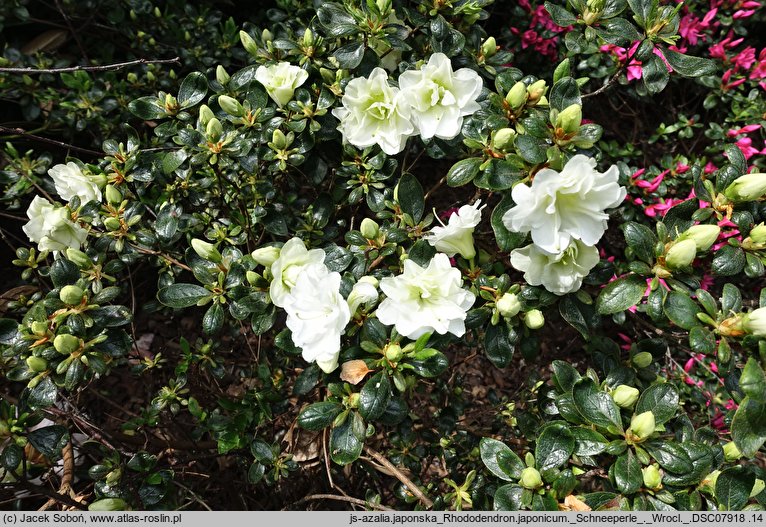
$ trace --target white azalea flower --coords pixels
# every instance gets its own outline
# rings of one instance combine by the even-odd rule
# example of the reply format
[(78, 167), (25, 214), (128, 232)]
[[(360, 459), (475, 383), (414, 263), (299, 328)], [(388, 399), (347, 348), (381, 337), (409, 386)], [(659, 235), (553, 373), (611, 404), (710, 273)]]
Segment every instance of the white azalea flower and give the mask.
[(462, 205), (457, 212), (451, 214), (447, 225), (437, 226), (431, 229), (427, 234), (426, 240), (440, 252), (444, 253), (451, 257), (458, 253), (466, 259), (472, 259), (476, 254), (472, 236), (474, 229), (481, 220), (481, 211), (486, 205), (480, 207), (481, 199), (472, 205)]
[(341, 343), (340, 339), (351, 316), (348, 304), (340, 293), (340, 273), (330, 272), (323, 263), (314, 263), (303, 267), (294, 285), (285, 297), (284, 308), (287, 314), (286, 325), (291, 330), (293, 343), (302, 349), (302, 357), (309, 362), (316, 362), (322, 370), (329, 373), (337, 367)]
[(376, 312), (379, 320), (386, 325), (393, 325), (400, 334), (413, 339), (434, 331), (440, 334), (450, 333), (459, 337), (465, 333), (465, 320), (467, 310), (473, 305), (475, 298), (474, 294), (462, 288), (462, 280), (460, 271), (452, 267), (447, 256), (441, 253), (435, 255), (425, 269), (411, 260), (404, 260), (404, 271), (402, 275), (384, 278), (380, 282), (380, 289), (388, 296), (379, 306)]
[(293, 97), (295, 89), (302, 85), (308, 78), (308, 73), (300, 67), (291, 64), (287, 62), (277, 62), (279, 63), (267, 66), (260, 66), (256, 69), (255, 78), (258, 82), (262, 84), (271, 98), (280, 108), (287, 104)]
[(423, 140), (435, 137), (446, 139), (454, 138), (460, 133), (464, 117), (472, 114), (480, 108), (476, 100), (481, 92), (483, 81), (473, 69), (463, 68), (453, 72), (450, 59), (444, 53), (434, 53), (420, 70), (404, 71), (399, 78), (399, 84), (403, 96), (412, 109), (412, 119)]
[(272, 303), (278, 307), (284, 307), (287, 296), (296, 284), (299, 277), (305, 268), (313, 264), (323, 264), (325, 256), (324, 250), (320, 249), (307, 250), (303, 242), (300, 238), (295, 237), (287, 241), (280, 250), (279, 256), (271, 265), (270, 269), (272, 276), (269, 292)]
[(531, 285), (542, 285), (549, 291), (558, 295), (563, 295), (578, 290), (582, 284), (582, 280), (599, 261), (599, 255), (596, 247), (586, 245), (581, 241), (573, 239), (565, 250), (557, 253), (550, 253), (533, 244), (520, 249), (516, 249), (511, 252), (511, 263), (514, 268), (524, 272), (524, 279)]
[(377, 288), (378, 284), (378, 280), (372, 276), (362, 276), (354, 285), (347, 299), (350, 311), (352, 314), (356, 312), (360, 305), (364, 304), (368, 309), (373, 306), (377, 302), (379, 295)]
[(40, 196), (35, 196), (26, 213), (30, 219), (22, 228), (32, 242), (36, 242), (40, 251), (58, 252), (70, 248), (79, 249), (87, 237), (87, 231), (72, 221), (69, 210), (65, 207), (56, 204), (52, 204)]
[(744, 321), (743, 325), (745, 330), (756, 336), (762, 337), (766, 337), (766, 308), (762, 307), (754, 310), (744, 316)]
[(83, 173), (78, 165), (72, 161), (65, 164), (58, 164), (49, 169), (48, 173), (54, 182), (55, 188), (60, 197), (66, 201), (70, 201), (72, 197), (78, 196), (82, 205), (91, 201), (100, 201), (102, 198), (102, 193), (97, 183), (92, 179)]
[(341, 102), (344, 107), (332, 109), (332, 114), (341, 121), (338, 127), (345, 141), (359, 148), (365, 148), (378, 144), (386, 154), (394, 155), (403, 150), (408, 136), (412, 135), (414, 128), (409, 118), (409, 107), (402, 103), (399, 89), (389, 86), (387, 73), (381, 68), (374, 68), (368, 78), (359, 77), (351, 80), (346, 87)]
[(512, 189), (512, 196), (517, 205), (505, 212), (502, 220), (507, 229), (516, 232), (531, 232), (532, 240), (539, 248), (552, 253), (558, 253), (569, 246), (572, 239), (579, 239), (586, 245), (595, 245), (606, 230), (608, 216), (603, 210), (620, 205), (627, 191), (617, 183), (618, 169), (614, 165), (603, 173), (596, 172), (596, 161), (583, 155), (575, 155), (564, 167), (561, 173), (548, 169), (543, 169), (536, 174), (531, 186), (517, 185)]

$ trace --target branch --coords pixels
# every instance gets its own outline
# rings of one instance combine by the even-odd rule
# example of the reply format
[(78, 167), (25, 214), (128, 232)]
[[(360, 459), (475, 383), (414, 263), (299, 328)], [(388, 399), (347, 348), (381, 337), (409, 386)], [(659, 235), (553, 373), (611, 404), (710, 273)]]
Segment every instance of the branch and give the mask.
[(42, 69), (32, 68), (0, 68), (0, 73), (23, 74), (52, 74), (65, 73), (79, 71), (96, 71), (96, 72), (117, 70), (134, 65), (147, 64), (181, 64), (179, 56), (171, 59), (139, 59), (131, 61), (98, 66), (77, 66), (61, 68)]
[(330, 500), (341, 501), (356, 504), (362, 506), (369, 507), (375, 510), (384, 511), (393, 511), (394, 509), (381, 505), (356, 498), (329, 494), (317, 494), (313, 495), (307, 496), (295, 503), (298, 504), (308, 501), (315, 500)]
[(73, 480), (74, 462), (74, 457), (72, 444), (70, 440), (62, 450), (63, 466), (63, 470), (60, 487), (59, 486), (58, 496), (52, 497), (41, 507), (37, 510), (42, 511), (47, 510), (54, 506), (59, 500), (59, 496), (66, 495), (70, 490), (70, 486)]
[(433, 501), (428, 498), (417, 485), (413, 482), (396, 467), (384, 456), (367, 445), (363, 449), (379, 463), (384, 466), (401, 482), (406, 486), (413, 495), (417, 497), (424, 506), (428, 509), (433, 509)]
[[(28, 133), (22, 128), (10, 128), (0, 125), (0, 133), (8, 133), (23, 138), (27, 138), (35, 141), (44, 143), (59, 147), (64, 149), (71, 150), (97, 157), (102, 157), (105, 153), (80, 147), (52, 139), (35, 135)], [(11, 139), (8, 137), (4, 139)]]

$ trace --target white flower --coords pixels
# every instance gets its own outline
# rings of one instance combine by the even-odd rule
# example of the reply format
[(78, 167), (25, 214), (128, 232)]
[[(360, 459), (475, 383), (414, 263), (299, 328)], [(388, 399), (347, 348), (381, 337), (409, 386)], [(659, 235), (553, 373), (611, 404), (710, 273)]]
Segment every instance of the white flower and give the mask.
[(481, 92), (483, 81), (473, 69), (462, 68), (454, 72), (449, 58), (444, 53), (434, 53), (420, 70), (404, 71), (399, 78), (399, 85), (403, 96), (412, 109), (412, 119), (423, 140), (435, 137), (446, 139), (454, 138), (460, 133), (464, 117), (472, 114), (480, 108), (476, 100)]
[(259, 66), (256, 70), (255, 79), (264, 86), (268, 94), (280, 108), (287, 104), (293, 97), (294, 91), (306, 81), (309, 75), (306, 71), (299, 67), (286, 62), (279, 62), (279, 63), (267, 66)]
[(377, 302), (379, 295), (377, 288), (378, 284), (378, 280), (372, 276), (363, 276), (354, 285), (347, 299), (350, 311), (352, 314), (356, 312), (360, 305), (364, 304), (369, 309)]
[(524, 280), (531, 285), (542, 285), (549, 291), (559, 295), (563, 295), (578, 290), (582, 284), (582, 280), (599, 261), (599, 255), (596, 247), (586, 245), (578, 240), (572, 240), (569, 246), (563, 251), (556, 253), (550, 253), (533, 244), (520, 249), (516, 249), (511, 252), (511, 263), (514, 268), (524, 272)]
[(78, 196), (82, 205), (91, 201), (100, 201), (102, 198), (102, 193), (97, 183), (82, 172), (78, 165), (72, 161), (65, 164), (58, 164), (49, 169), (48, 173), (53, 180), (57, 192), (63, 200), (70, 201), (72, 197)]
[(440, 252), (444, 253), (451, 257), (458, 253), (465, 259), (472, 259), (476, 254), (472, 236), (474, 229), (481, 220), (481, 211), (486, 205), (480, 207), (481, 199), (472, 205), (464, 205), (458, 209), (457, 213), (452, 213), (446, 226), (437, 226), (431, 229), (427, 234), (426, 240)]
[(306, 267), (315, 264), (324, 264), (325, 252), (321, 249), (307, 250), (302, 240), (296, 237), (287, 241), (280, 250), (279, 256), (271, 265), (272, 280), (270, 286), (269, 293), (273, 304), (279, 307), (283, 307), (287, 296), (296, 284), (299, 277)]
[(505, 227), (514, 232), (531, 232), (533, 242), (540, 248), (551, 253), (557, 253), (569, 246), (571, 239), (579, 239), (586, 245), (595, 245), (606, 229), (608, 216), (603, 210), (620, 205), (626, 194), (626, 189), (617, 184), (618, 170), (614, 165), (603, 173), (596, 172), (596, 161), (583, 155), (575, 155), (564, 167), (561, 173), (546, 168), (536, 173), (531, 187), (517, 184), (511, 192), (516, 205), (505, 213), (502, 219)]
[(756, 336), (762, 337), (766, 337), (766, 307), (762, 307), (754, 310), (743, 317), (743, 325), (745, 330)]
[(459, 337), (465, 333), (465, 325), (466, 311), (473, 305), (475, 298), (474, 294), (462, 288), (461, 272), (451, 266), (448, 257), (444, 254), (436, 254), (427, 267), (423, 268), (412, 260), (404, 260), (404, 274), (394, 277), (383, 278), (380, 283), (380, 287), (387, 297), (379, 306), (376, 312), (379, 320), (384, 324), (393, 325), (400, 334), (415, 340), (426, 333), (435, 331), (440, 334), (450, 333)]
[(385, 153), (393, 156), (403, 150), (408, 136), (412, 135), (414, 128), (409, 119), (409, 107), (402, 103), (399, 89), (389, 86), (387, 74), (382, 68), (374, 68), (367, 79), (362, 77), (353, 79), (348, 83), (341, 101), (343, 107), (333, 109), (332, 114), (341, 121), (338, 127), (345, 141), (359, 148), (365, 148), (378, 144)]
[(31, 219), (22, 228), (32, 242), (36, 242), (40, 251), (48, 251), (55, 252), (62, 251), (69, 247), (78, 249), (87, 237), (87, 231), (72, 221), (69, 210), (65, 207), (52, 204), (40, 196), (35, 196), (27, 211), (27, 216)]
[(329, 373), (337, 367), (340, 348), (340, 339), (351, 316), (348, 304), (339, 292), (341, 278), (339, 273), (329, 271), (323, 263), (314, 263), (303, 267), (295, 284), (285, 298), (284, 308), (287, 313), (286, 325), (291, 330), (293, 343), (302, 349), (302, 357), (309, 362), (316, 362), (322, 370)]

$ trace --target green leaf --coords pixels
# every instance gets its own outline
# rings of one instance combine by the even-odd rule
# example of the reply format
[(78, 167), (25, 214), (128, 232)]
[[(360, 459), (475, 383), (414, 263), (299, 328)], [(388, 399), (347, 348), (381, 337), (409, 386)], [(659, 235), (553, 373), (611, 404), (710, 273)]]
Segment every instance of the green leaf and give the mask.
[(324, 401), (311, 404), (300, 412), (297, 419), (300, 426), (308, 430), (317, 431), (321, 430), (331, 425), (336, 417), (340, 414), (343, 408), (339, 403), (331, 401)]
[(755, 456), (766, 440), (766, 403), (754, 400), (749, 397), (745, 397), (740, 403), (738, 408), (733, 418), (731, 426), (731, 434), (733, 440), (739, 449), (746, 457), (751, 458)]
[(337, 49), (333, 54), (341, 68), (351, 70), (356, 68), (361, 64), (366, 47), (364, 42), (351, 42)]
[(338, 37), (353, 34), (359, 31), (354, 18), (341, 5), (334, 3), (324, 3), (317, 10), (317, 17), (322, 25), (331, 37)]
[(554, 360), (551, 365), (552, 373), (553, 374), (552, 379), (556, 387), (562, 392), (567, 393), (571, 393), (574, 385), (581, 377), (577, 370), (567, 362), (560, 360)]
[(499, 478), (508, 481), (518, 480), (521, 476), (521, 472), (527, 467), (522, 460), (508, 447), (503, 443), (497, 440), (485, 437), (480, 440), (480, 453), (482, 461), (489, 471)]
[(182, 81), (177, 99), (179, 105), (183, 108), (188, 108), (194, 106), (203, 100), (208, 90), (208, 83), (204, 74), (200, 72), (192, 72)]
[(742, 371), (739, 381), (739, 387), (742, 392), (752, 400), (761, 403), (766, 402), (766, 376), (758, 361), (751, 356)]
[(222, 307), (219, 303), (213, 303), (205, 314), (202, 321), (202, 328), (204, 333), (209, 335), (217, 333), (222, 329), (224, 320), (224, 311)]
[(673, 385), (666, 383), (658, 383), (650, 386), (642, 392), (636, 404), (634, 413), (639, 414), (648, 411), (652, 411), (657, 425), (662, 424), (674, 417), (679, 407), (679, 395), (676, 389)]
[(565, 465), (573, 453), (575, 448), (575, 439), (572, 433), (566, 425), (559, 423), (554, 423), (544, 427), (537, 439), (535, 451), (535, 459), (539, 470), (544, 471)]
[(641, 36), (633, 24), (623, 18), (619, 17), (603, 21), (602, 25), (605, 30), (600, 30), (596, 29), (598, 35), (602, 37), (607, 43), (618, 45), (639, 40)]
[(621, 455), (616, 461), (613, 466), (615, 484), (618, 490), (624, 495), (634, 494), (641, 488), (643, 481), (641, 466), (638, 460), (630, 449), (625, 454)]
[(416, 223), (421, 219), (425, 208), (424, 197), (424, 192), (420, 183), (415, 176), (409, 173), (404, 173), (398, 183), (396, 192), (402, 211), (410, 215)]
[(712, 261), (711, 266), (712, 272), (719, 276), (732, 276), (740, 273), (744, 269), (746, 262), (745, 252), (740, 248), (727, 245), (717, 251)]
[(334, 244), (331, 244), (324, 248), (325, 254), (324, 265), (331, 271), (341, 273), (346, 270), (353, 260), (353, 254), (347, 249)]
[(618, 313), (636, 305), (643, 298), (646, 287), (646, 283), (644, 279), (631, 273), (608, 284), (603, 288), (596, 301), (596, 308), (599, 314), (604, 315)]
[(419, 376), (430, 378), (436, 377), (444, 372), (449, 365), (447, 357), (441, 352), (432, 348), (426, 348), (412, 354), (410, 359), (407, 362)]
[(570, 77), (563, 77), (560, 81), (555, 83), (552, 88), (548, 100), (551, 108), (561, 111), (573, 104), (578, 104), (582, 105), (582, 101), (578, 84), (574, 78)]
[(255, 335), (260, 335), (271, 329), (276, 321), (277, 316), (277, 312), (274, 305), (270, 305), (263, 313), (254, 313), (251, 318), (251, 329)]
[(656, 55), (652, 54), (644, 63), (642, 67), (642, 80), (645, 88), (650, 95), (656, 94), (662, 91), (669, 81), (669, 75), (663, 60)]
[(546, 145), (542, 140), (529, 135), (517, 135), (514, 144), (517, 153), (527, 162), (533, 164), (539, 164), (543, 163), (547, 160)]
[(133, 100), (128, 104), (128, 108), (131, 113), (137, 117), (144, 120), (153, 120), (168, 117), (164, 107), (155, 96), (146, 96)]
[(36, 450), (52, 461), (59, 458), (62, 450), (69, 440), (69, 434), (66, 427), (59, 425), (54, 425), (36, 429), (27, 435), (29, 441)]
[(610, 428), (614, 430), (622, 430), (622, 424), (619, 409), (611, 397), (607, 393), (600, 391), (596, 384), (588, 377), (578, 380), (573, 387), (573, 399), (576, 409), (580, 413), (587, 423), (591, 423), (597, 426), (605, 429)]
[(466, 184), (473, 180), (478, 174), (482, 159), (477, 157), (471, 157), (459, 161), (452, 166), (449, 170), (446, 177), (447, 184), (450, 186), (461, 186)]
[(701, 353), (705, 355), (710, 355), (715, 353), (716, 345), (716, 337), (710, 330), (702, 326), (693, 326), (689, 333), (689, 340), (690, 348), (696, 353)]
[(721, 311), (727, 314), (733, 312), (738, 312), (742, 311), (742, 295), (738, 287), (731, 283), (727, 283), (723, 285), (722, 294), (720, 299), (721, 303)]
[(696, 316), (701, 310), (697, 304), (691, 299), (688, 293), (676, 291), (670, 291), (666, 298), (663, 306), (664, 312), (668, 319), (681, 328), (689, 330), (700, 323)]
[(694, 467), (691, 459), (687, 453), (678, 443), (662, 440), (655, 440), (641, 445), (660, 466), (668, 471), (678, 474), (686, 474), (692, 471)]
[(651, 229), (644, 225), (634, 222), (628, 222), (624, 224), (623, 232), (627, 245), (632, 249), (634, 254), (641, 260), (651, 265), (654, 260), (654, 248), (657, 242), (657, 237)]
[(501, 368), (508, 366), (513, 356), (515, 348), (509, 339), (508, 328), (503, 324), (489, 325), (486, 330), (484, 342), (485, 352), (488, 358), (496, 367)]
[(717, 69), (716, 64), (713, 60), (700, 57), (689, 56), (663, 47), (662, 51), (667, 61), (676, 72), (685, 77), (700, 77), (706, 75), (711, 75), (715, 73)]
[(755, 474), (741, 466), (737, 466), (723, 470), (718, 476), (715, 487), (715, 494), (721, 510), (737, 511), (742, 510), (747, 503), (751, 491), (755, 483)]
[(591, 456), (599, 454), (605, 450), (608, 443), (607, 439), (601, 434), (588, 428), (578, 427), (573, 427), (571, 431), (575, 440), (575, 447), (574, 454), (581, 456)]
[(493, 510), (498, 511), (517, 511), (522, 509), (523, 505), (522, 500), (522, 496), (524, 489), (520, 486), (516, 484), (506, 484), (496, 489), (493, 499)]
[(183, 149), (178, 149), (165, 154), (162, 161), (162, 169), (164, 174), (170, 174), (180, 167), (187, 158), (189, 154)]
[(583, 312), (586, 306), (576, 299), (576, 295), (565, 295), (559, 303), (559, 310), (562, 318), (579, 332), (585, 340), (589, 340), (590, 336), (590, 330)]
[(654, 9), (654, 5), (658, 0), (628, 0), (628, 4), (633, 12), (634, 14), (633, 18), (641, 28), (645, 28)]
[(359, 405), (359, 410), (361, 414), (368, 422), (377, 419), (384, 413), (391, 395), (391, 387), (388, 375), (385, 371), (381, 371), (370, 378), (365, 384), (360, 392)]
[(507, 192), (492, 212), (490, 221), (498, 248), (504, 252), (509, 252), (523, 245), (527, 238), (527, 235), (523, 233), (512, 232), (506, 228), (502, 220), (503, 215), (511, 208), (515, 205), (510, 193)]
[(0, 319), (0, 345), (8, 346), (12, 344), (19, 334), (18, 330), (19, 324), (15, 320), (2, 318), (4, 319)]
[(50, 277), (53, 283), (54, 287), (61, 287), (66, 285), (73, 284), (80, 278), (80, 271), (78, 266), (73, 262), (66, 259), (60, 258), (51, 265), (50, 272)]
[(304, 395), (310, 392), (316, 385), (321, 377), (322, 370), (315, 363), (311, 363), (298, 375), (292, 389), (294, 395)]
[(160, 289), (157, 295), (158, 300), (164, 305), (175, 308), (184, 308), (196, 305), (203, 300), (212, 297), (212, 293), (208, 290), (198, 285), (194, 284), (179, 283), (170, 285)]
[(574, 14), (571, 13), (566, 9), (556, 4), (546, 1), (544, 4), (546, 10), (550, 15), (552, 20), (560, 27), (568, 27), (576, 24), (577, 20)]
[(354, 424), (355, 418), (352, 414), (340, 425), (333, 428), (330, 437), (330, 455), (333, 461), (338, 464), (343, 466), (353, 462), (358, 458), (362, 451), (364, 437), (357, 433), (357, 428)]
[(32, 407), (38, 407), (43, 408), (51, 406), (55, 403), (57, 396), (57, 388), (50, 377), (45, 377), (32, 389), (29, 392), (27, 404)]

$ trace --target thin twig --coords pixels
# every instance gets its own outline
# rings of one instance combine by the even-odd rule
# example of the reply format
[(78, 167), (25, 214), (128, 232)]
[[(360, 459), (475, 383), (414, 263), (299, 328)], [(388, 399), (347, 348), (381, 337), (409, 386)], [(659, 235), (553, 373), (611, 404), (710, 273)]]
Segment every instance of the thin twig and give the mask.
[(89, 58), (78, 32), (73, 26), (69, 18), (63, 8), (61, 4), (60, 0), (55, 0), (55, 4), (57, 9), (61, 15), (65, 22), (72, 36), (75, 40), (80, 51), (84, 59), (89, 62)]
[(307, 496), (295, 503), (298, 504), (308, 501), (317, 500), (331, 500), (347, 502), (381, 511), (393, 511), (394, 509), (381, 505), (356, 498), (329, 494), (317, 494), (313, 495)]
[(61, 68), (50, 68), (46, 69), (28, 68), (0, 68), (0, 73), (25, 74), (54, 74), (81, 71), (112, 71), (135, 65), (146, 64), (169, 64), (171, 63), (180, 64), (180, 57), (176, 57), (171, 59), (139, 59), (130, 61), (99, 66), (77, 66)]
[(193, 271), (190, 267), (171, 256), (161, 252), (143, 247), (130, 243), (129, 245), (140, 253), (154, 255), (158, 256), (171, 263), (176, 265), (181, 268), (187, 271)]
[[(104, 155), (102, 152), (80, 147), (63, 142), (40, 136), (28, 133), (22, 128), (10, 128), (0, 125), (0, 133), (7, 133), (20, 138), (25, 138), (59, 147), (67, 150), (71, 150), (96, 157), (100, 157)], [(11, 139), (14, 137), (7, 137), (3, 139)]]
[(384, 466), (401, 482), (407, 487), (414, 496), (416, 496), (427, 509), (433, 509), (433, 501), (429, 499), (417, 485), (413, 482), (396, 467), (384, 456), (368, 446), (364, 446), (364, 450), (379, 463)]

